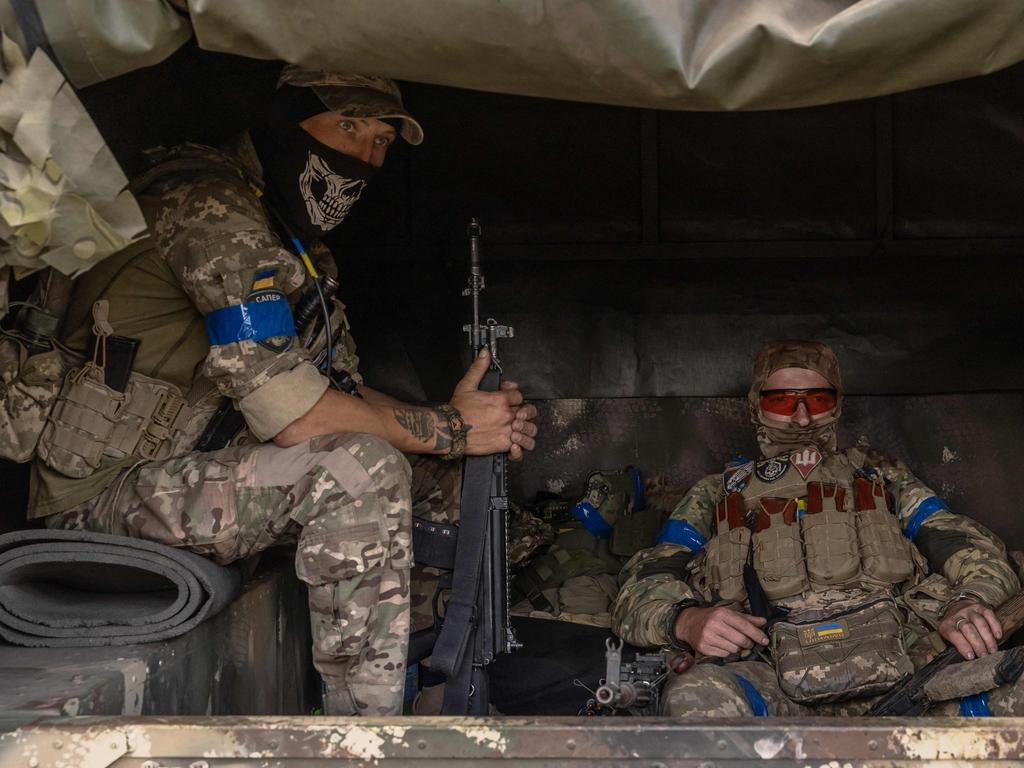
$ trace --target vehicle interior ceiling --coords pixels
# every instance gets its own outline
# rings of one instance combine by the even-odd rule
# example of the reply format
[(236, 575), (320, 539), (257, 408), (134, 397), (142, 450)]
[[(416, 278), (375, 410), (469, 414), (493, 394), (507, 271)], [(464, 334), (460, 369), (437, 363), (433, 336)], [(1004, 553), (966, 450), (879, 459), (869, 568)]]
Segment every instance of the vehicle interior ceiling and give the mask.
[[(538, 449), (510, 475), (512, 499), (530, 501), (541, 491), (578, 500), (588, 472), (631, 465), (683, 488), (740, 454), (757, 455), (744, 398), (754, 352), (766, 339), (811, 338), (829, 342), (839, 353), (848, 394), (840, 439), (846, 445), (864, 435), (881, 451), (903, 458), (958, 511), (982, 521), (1014, 547), (1024, 547), (1024, 519), (1017, 513), (1013, 463), (1024, 427), (1024, 358), (1020, 353), (1024, 177), (1024, 64), (994, 74), (889, 96), (793, 110), (733, 113), (656, 111), (520, 97), (404, 82), (405, 104), (426, 129), (420, 148), (400, 145), (331, 241), (365, 379), (392, 395), (415, 400), (446, 401), (469, 356), (461, 326), (466, 320), (467, 221), (478, 216), (483, 224), (484, 313), (516, 328), (503, 350), (504, 370), (541, 409)], [(85, 88), (79, 94), (129, 176), (142, 167), (141, 148), (190, 141), (217, 144), (244, 127), (255, 106), (272, 91), (279, 64), (202, 51), (192, 42), (159, 65)], [(24, 468), (5, 465), (5, 531), (18, 527), (26, 483)]]

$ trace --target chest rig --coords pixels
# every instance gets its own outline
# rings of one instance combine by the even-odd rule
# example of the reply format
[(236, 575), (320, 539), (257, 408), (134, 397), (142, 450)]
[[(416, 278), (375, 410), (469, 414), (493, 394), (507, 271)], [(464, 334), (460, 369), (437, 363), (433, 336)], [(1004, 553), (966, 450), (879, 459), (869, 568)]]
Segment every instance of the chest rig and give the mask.
[(893, 500), (876, 474), (841, 452), (824, 455), (815, 447), (805, 447), (787, 454), (730, 468), (723, 475), (724, 494), (715, 508), (705, 567), (709, 588), (715, 600), (744, 602), (748, 597), (743, 578), (744, 565), (751, 563), (768, 599), (773, 601), (839, 588), (863, 589), (871, 592), (886, 589), (909, 579), (915, 572), (915, 558), (893, 512)]

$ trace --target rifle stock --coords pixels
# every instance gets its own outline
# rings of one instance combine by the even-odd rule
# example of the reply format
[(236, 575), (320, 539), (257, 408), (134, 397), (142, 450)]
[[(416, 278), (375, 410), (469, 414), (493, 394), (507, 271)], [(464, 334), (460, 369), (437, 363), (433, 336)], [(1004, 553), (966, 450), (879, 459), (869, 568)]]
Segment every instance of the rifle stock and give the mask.
[[(925, 714), (932, 705), (925, 692), (925, 684), (940, 671), (965, 659), (955, 647), (949, 647), (916, 672), (898, 684), (865, 712), (865, 716), (917, 716)], [(1004, 642), (1024, 625), (1024, 591), (1020, 591), (1000, 606), (994, 611), (1002, 629), (1002, 636), (1000, 643)]]

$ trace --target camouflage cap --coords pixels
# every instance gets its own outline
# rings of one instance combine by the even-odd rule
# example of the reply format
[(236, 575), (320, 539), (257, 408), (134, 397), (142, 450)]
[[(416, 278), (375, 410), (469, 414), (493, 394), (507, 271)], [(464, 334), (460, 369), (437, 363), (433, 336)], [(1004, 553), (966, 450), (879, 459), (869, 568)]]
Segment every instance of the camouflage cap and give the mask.
[(405, 110), (397, 84), (388, 78), (306, 69), (293, 65), (286, 65), (279, 76), (278, 85), (288, 85), (300, 87), (310, 87), (327, 108), (347, 117), (376, 118), (396, 118), (402, 120), (401, 136), (410, 144), (419, 145), (423, 140), (424, 133), (420, 124)]

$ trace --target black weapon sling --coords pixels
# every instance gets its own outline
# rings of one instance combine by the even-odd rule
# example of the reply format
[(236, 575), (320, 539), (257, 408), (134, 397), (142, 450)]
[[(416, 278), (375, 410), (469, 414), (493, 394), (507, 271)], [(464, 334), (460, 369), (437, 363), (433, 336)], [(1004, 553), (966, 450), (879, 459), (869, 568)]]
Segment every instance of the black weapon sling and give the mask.
[[(489, 530), (494, 456), (468, 456), (465, 460), (461, 505), (463, 515), (460, 519), (452, 592), (446, 605), (444, 621), (431, 657), (431, 668), (442, 673), (447, 679), (442, 714), (487, 714), (489, 703), (486, 674), (478, 658), (478, 617), (477, 608), (480, 594), (483, 557)], [(480, 390), (497, 391), (499, 374), (493, 368), (484, 376)]]

